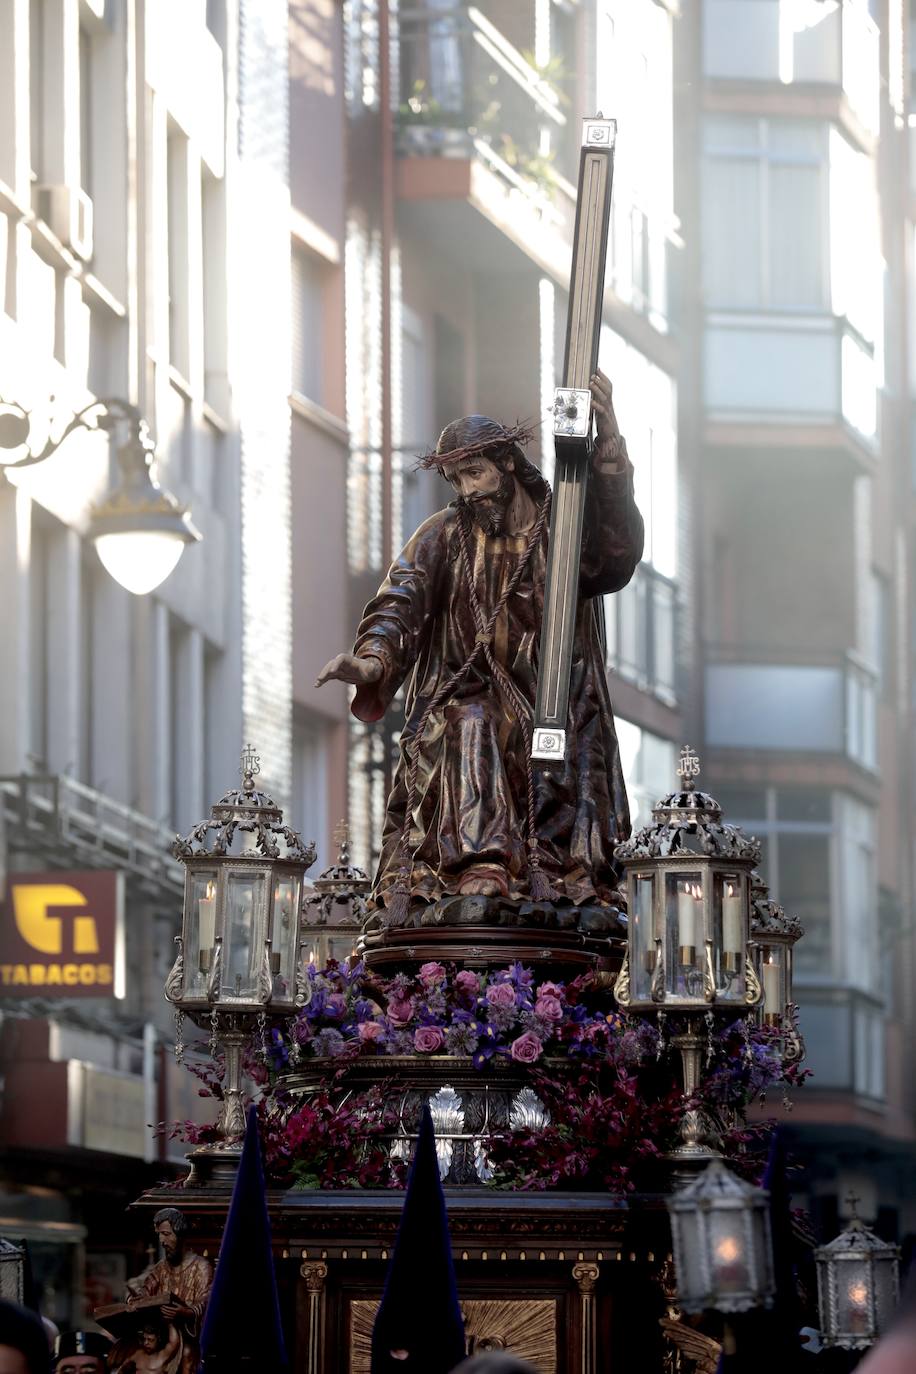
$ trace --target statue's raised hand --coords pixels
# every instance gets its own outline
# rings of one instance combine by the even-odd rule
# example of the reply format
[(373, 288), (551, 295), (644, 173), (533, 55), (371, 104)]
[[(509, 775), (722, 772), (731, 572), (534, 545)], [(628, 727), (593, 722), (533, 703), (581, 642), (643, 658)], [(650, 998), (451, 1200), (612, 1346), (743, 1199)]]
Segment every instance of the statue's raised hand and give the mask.
[(371, 656), (362, 657), (351, 654), (340, 654), (330, 660), (321, 671), (315, 685), (319, 687), (329, 681), (337, 680), (358, 686), (370, 684), (378, 681), (383, 676), (383, 667), (379, 659)]

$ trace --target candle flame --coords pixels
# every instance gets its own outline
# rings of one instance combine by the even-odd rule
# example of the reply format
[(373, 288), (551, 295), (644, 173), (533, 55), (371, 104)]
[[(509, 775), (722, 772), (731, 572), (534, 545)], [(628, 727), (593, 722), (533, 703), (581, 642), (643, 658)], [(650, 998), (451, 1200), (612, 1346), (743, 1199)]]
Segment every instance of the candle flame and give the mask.
[(850, 1286), (848, 1293), (849, 1300), (852, 1305), (858, 1307), (863, 1307), (867, 1305), (868, 1291), (866, 1285), (860, 1281)]
[(740, 1257), (741, 1253), (741, 1248), (739, 1243), (734, 1237), (726, 1236), (719, 1241), (716, 1246), (716, 1254), (717, 1258), (726, 1263), (732, 1263)]
[(206, 900), (212, 900), (215, 895), (215, 883), (211, 880), (207, 882), (206, 893)]

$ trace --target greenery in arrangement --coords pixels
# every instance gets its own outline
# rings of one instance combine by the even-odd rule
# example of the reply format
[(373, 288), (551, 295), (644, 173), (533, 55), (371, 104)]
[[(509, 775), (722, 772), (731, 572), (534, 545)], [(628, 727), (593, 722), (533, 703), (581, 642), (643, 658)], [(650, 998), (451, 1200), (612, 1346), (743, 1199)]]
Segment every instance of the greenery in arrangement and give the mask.
[[(599, 1187), (621, 1195), (634, 1188), (645, 1165), (675, 1145), (685, 1103), (679, 1087), (678, 1059), (650, 1022), (611, 1011), (612, 996), (588, 974), (569, 982), (540, 981), (520, 963), (486, 975), (427, 962), (415, 975), (376, 981), (363, 966), (330, 962), (325, 969), (307, 969), (306, 1002), (287, 1037), (275, 1031), (264, 1061), (250, 1060), (249, 1072), (263, 1087), (261, 1106), (266, 1163), (273, 1186), (338, 1188), (403, 1186), (405, 1166), (390, 1150), (398, 1122), (385, 1089), (384, 1060), (388, 1057), (427, 1059), (446, 1055), (470, 1063), (482, 1074), (508, 1067), (523, 1075), (549, 1112), (549, 1123), (536, 1129), (501, 1130), (489, 1134), (486, 1151), (494, 1174), (490, 1186), (515, 1189)], [(798, 1086), (807, 1072), (782, 1063), (779, 1036), (741, 1019), (709, 1035), (706, 1073), (695, 1104), (717, 1125), (728, 1160), (751, 1177), (757, 1172), (769, 1122), (745, 1123), (747, 1108), (775, 1087)], [(204, 1093), (221, 1096), (219, 1063), (213, 1068), (196, 1068)], [(378, 1075), (370, 1087), (350, 1081), (367, 1060), (377, 1061)], [(285, 1076), (298, 1068), (309, 1085), (307, 1092), (291, 1092)], [(184, 1124), (172, 1131), (194, 1141), (209, 1138), (210, 1132)]]

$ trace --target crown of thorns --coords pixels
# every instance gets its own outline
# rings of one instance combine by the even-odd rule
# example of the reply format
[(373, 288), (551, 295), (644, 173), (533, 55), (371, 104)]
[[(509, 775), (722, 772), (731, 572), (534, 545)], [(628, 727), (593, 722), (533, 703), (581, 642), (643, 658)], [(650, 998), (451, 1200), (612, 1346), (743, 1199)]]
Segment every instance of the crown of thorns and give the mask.
[(525, 445), (531, 442), (535, 436), (534, 430), (526, 424), (518, 423), (509, 427), (499, 427), (498, 431), (474, 442), (460, 446), (443, 453), (433, 450), (418, 457), (415, 466), (418, 470), (441, 469), (445, 466), (485, 454), (495, 449), (510, 448), (514, 445)]

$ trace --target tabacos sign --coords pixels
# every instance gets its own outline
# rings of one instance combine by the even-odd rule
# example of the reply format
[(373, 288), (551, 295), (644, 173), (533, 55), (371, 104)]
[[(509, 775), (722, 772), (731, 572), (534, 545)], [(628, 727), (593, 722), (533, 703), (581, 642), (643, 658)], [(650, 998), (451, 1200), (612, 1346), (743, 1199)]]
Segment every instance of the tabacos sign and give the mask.
[(40, 874), (8, 873), (6, 900), (0, 908), (0, 996), (124, 997), (123, 873), (112, 871), (56, 871)]

